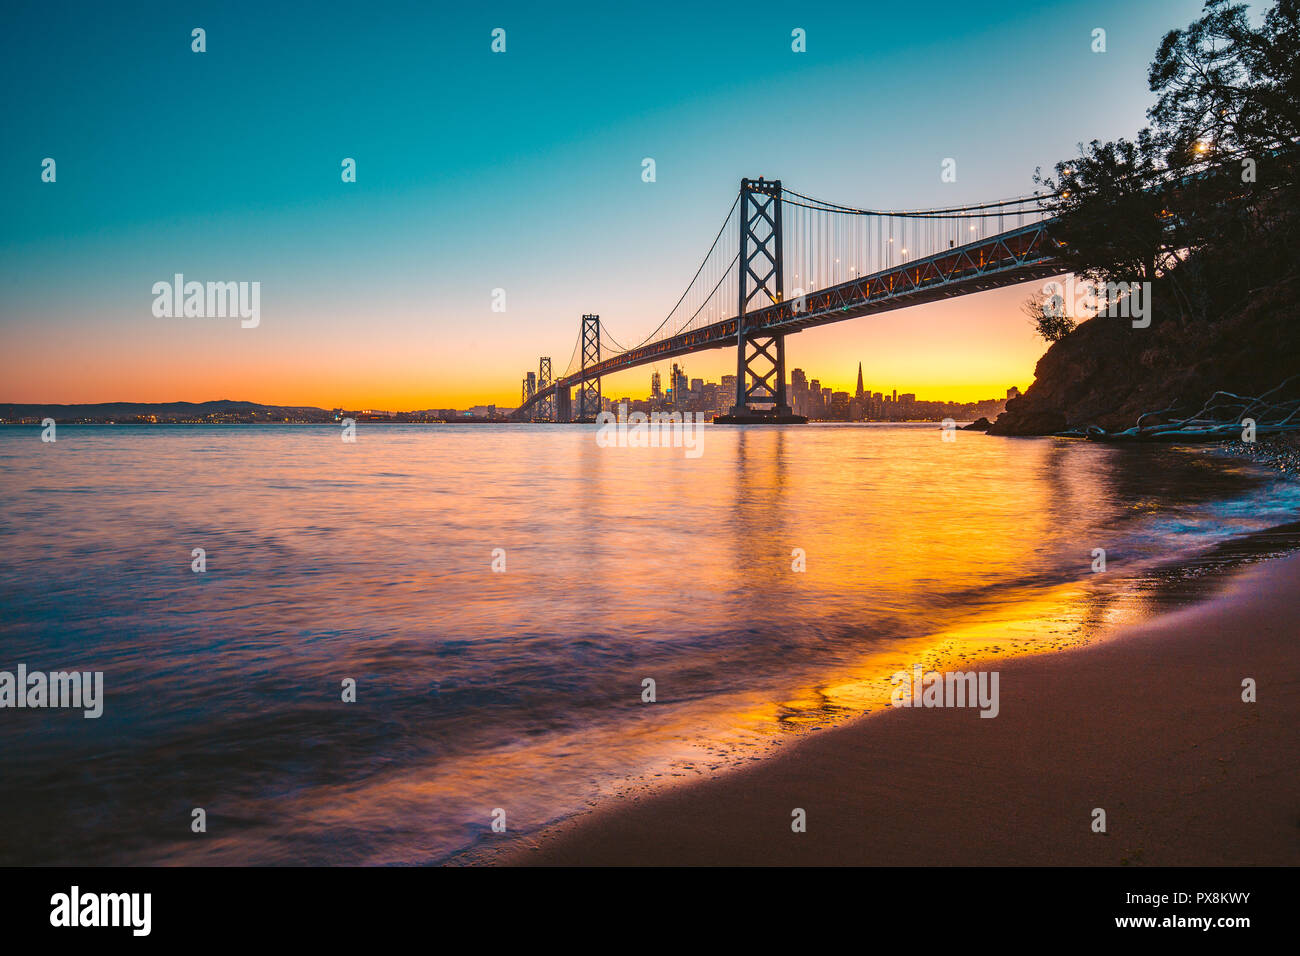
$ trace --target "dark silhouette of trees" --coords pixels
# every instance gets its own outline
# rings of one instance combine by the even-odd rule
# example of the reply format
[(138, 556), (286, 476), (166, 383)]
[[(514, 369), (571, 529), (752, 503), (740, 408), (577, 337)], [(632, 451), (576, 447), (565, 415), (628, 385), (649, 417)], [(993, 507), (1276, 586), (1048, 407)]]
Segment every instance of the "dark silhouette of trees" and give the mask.
[(1134, 141), (1123, 139), (1104, 143), (1094, 140), (1076, 158), (1056, 164), (1054, 177), (1035, 173), (1035, 181), (1048, 196), (1043, 202), (1059, 219), (1053, 235), (1066, 243), (1061, 255), (1076, 274), (1097, 282), (1151, 281), (1171, 239), (1167, 234), (1168, 213), (1163, 198), (1149, 189), (1159, 173), (1158, 150), (1148, 130), (1143, 130)]
[(1099, 283), (1150, 281), (1162, 284), (1162, 312), (1180, 321), (1204, 321), (1256, 289), (1295, 271), (1300, 247), (1300, 212), (1296, 187), (1297, 139), (1300, 135), (1300, 0), (1276, 0), (1254, 27), (1244, 4), (1222, 0), (1207, 0), (1201, 17), (1186, 28), (1169, 32), (1162, 40), (1147, 77), (1157, 102), (1147, 113), (1152, 125), (1129, 139), (1080, 145), (1078, 157), (1057, 163), (1052, 174), (1034, 173), (1044, 207), (1059, 217), (1051, 233), (1062, 245), (1062, 257), (1076, 274)]
[(1159, 97), (1149, 113), (1174, 166), (1225, 153), (1261, 152), (1300, 137), (1300, 87), (1297, 78), (1297, 56), (1300, 52), (1300, 1), (1280, 0), (1267, 11), (1258, 30), (1250, 26), (1246, 5), (1225, 0), (1208, 0), (1202, 17), (1183, 30), (1171, 30), (1162, 41), (1148, 74), (1149, 86)]

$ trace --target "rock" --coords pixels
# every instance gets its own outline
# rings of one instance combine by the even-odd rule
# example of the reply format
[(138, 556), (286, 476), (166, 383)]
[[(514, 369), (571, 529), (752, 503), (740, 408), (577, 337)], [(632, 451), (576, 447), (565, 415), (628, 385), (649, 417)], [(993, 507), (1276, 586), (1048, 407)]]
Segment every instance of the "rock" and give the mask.
[(979, 419), (965, 426), (962, 426), (962, 430), (968, 430), (985, 432), (988, 431), (992, 424), (986, 417), (980, 417)]
[(988, 430), (990, 435), (1019, 436), (1029, 436), (1048, 435), (1065, 430), (1068, 426), (1065, 414), (1059, 410), (1049, 409), (1032, 409), (1028, 411), (1013, 413), (1009, 410), (1001, 414)]

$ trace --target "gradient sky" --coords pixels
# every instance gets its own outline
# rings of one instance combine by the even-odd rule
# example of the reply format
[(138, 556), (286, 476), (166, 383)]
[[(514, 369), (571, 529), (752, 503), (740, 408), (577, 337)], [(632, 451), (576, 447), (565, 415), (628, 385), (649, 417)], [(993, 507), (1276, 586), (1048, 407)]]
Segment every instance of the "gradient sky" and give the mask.
[[(0, 331), (4, 340), (0, 401), (53, 403), (241, 399), (270, 403), (401, 409), (518, 403), (520, 377), (546, 353), (561, 371), (569, 362), (582, 312), (596, 312), (620, 341), (638, 340), (661, 321), (693, 274), (745, 176), (779, 178), (802, 193), (879, 209), (963, 203), (1029, 193), (1033, 169), (1073, 155), (1076, 142), (1132, 134), (1145, 123), (1147, 66), (1163, 33), (1197, 17), (1201, 0), (970, 3), (496, 4), (488, 11), (437, 3), (10, 3), (1, 12)], [(787, 340), (788, 363), (838, 389), (852, 386), (860, 359), (869, 388), (917, 392), (923, 398), (969, 400), (1027, 386), (1043, 346), (1018, 308), (1032, 287), (1024, 286), (805, 331)], [(261, 327), (241, 330), (237, 320), (154, 318), (151, 285), (178, 272), (195, 279), (261, 281)], [(714, 380), (735, 368), (733, 351), (686, 356), (687, 374)], [(652, 366), (605, 379), (605, 395), (645, 395)], [(939, 182), (942, 158), (957, 159), (957, 183)], [(507, 29), (507, 53), (490, 53), (492, 28)], [(191, 53), (190, 30), (207, 29), (207, 53)], [(340, 182), (342, 158), (357, 159), (357, 183)], [(1090, 52), (1093, 28), (1107, 29), (1108, 52)], [(491, 289), (507, 289), (507, 312), (491, 312)], [(807, 53), (790, 52), (793, 28), (807, 30)], [(57, 183), (40, 182), (43, 158), (57, 160)], [(656, 159), (657, 183), (641, 182), (641, 159)]]

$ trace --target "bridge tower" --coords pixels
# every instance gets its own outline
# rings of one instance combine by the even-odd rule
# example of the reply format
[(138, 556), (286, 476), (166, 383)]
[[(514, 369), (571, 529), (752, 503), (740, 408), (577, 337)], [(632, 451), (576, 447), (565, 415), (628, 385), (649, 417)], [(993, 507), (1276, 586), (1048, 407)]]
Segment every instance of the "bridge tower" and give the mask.
[[(552, 365), (550, 357), (539, 357), (539, 370), (537, 384), (537, 391), (542, 392), (552, 384)], [(553, 396), (542, 399), (537, 403), (536, 420), (545, 421), (554, 421), (554, 409), (555, 401)]]
[(757, 299), (760, 307), (784, 301), (784, 276), (782, 218), (782, 186), (780, 180), (767, 181), (761, 178), (741, 180), (737, 332), (736, 401), (729, 414), (715, 418), (715, 423), (744, 424), (793, 423), (807, 421), (803, 417), (794, 415), (787, 399), (784, 336), (746, 330), (746, 313), (750, 303)]
[(581, 345), (582, 351), (581, 376), (578, 388), (578, 421), (592, 421), (601, 411), (601, 384), (599, 376), (589, 380), (586, 375), (586, 369), (600, 362), (600, 319), (599, 315), (585, 314), (582, 318)]
[(536, 389), (536, 379), (534, 374), (530, 370), (526, 375), (521, 384), (521, 406), (534, 396)]

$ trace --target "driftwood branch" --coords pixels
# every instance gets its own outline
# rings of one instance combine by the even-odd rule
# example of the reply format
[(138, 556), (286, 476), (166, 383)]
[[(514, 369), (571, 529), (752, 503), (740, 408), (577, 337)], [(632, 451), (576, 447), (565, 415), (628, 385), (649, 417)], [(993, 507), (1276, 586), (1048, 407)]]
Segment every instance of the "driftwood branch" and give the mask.
[[(1182, 442), (1225, 441), (1241, 439), (1249, 421), (1253, 421), (1255, 437), (1300, 431), (1300, 397), (1282, 400), (1272, 398), (1300, 377), (1296, 374), (1260, 396), (1243, 396), (1224, 391), (1216, 391), (1198, 411), (1184, 418), (1164, 420), (1165, 416), (1179, 412), (1177, 407), (1144, 413), (1133, 427), (1120, 431), (1110, 432), (1096, 426), (1070, 430), (1059, 434), (1097, 441), (1141, 441)], [(1150, 424), (1144, 424), (1149, 419), (1158, 419)]]

